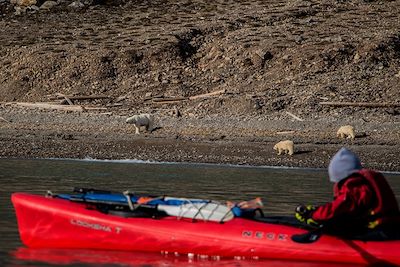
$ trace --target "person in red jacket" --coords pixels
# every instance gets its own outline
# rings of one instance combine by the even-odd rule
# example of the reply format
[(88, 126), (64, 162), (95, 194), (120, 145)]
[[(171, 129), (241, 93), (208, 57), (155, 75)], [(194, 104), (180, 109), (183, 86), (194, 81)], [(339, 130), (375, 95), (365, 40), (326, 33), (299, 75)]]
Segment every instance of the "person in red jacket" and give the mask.
[(389, 184), (381, 173), (371, 170), (362, 168), (361, 162), (355, 153), (345, 148), (341, 148), (334, 156), (329, 164), (328, 171), (330, 181), (334, 183), (334, 197), (333, 201), (317, 207), (309, 206), (300, 206), (296, 208), (296, 218), (311, 225), (318, 226), (323, 226), (327, 231), (346, 236), (353, 236), (369, 234), (373, 232), (375, 236), (371, 236), (372, 239), (388, 239), (395, 228), (396, 238), (399, 231), (397, 229), (400, 222), (400, 212), (396, 198)]

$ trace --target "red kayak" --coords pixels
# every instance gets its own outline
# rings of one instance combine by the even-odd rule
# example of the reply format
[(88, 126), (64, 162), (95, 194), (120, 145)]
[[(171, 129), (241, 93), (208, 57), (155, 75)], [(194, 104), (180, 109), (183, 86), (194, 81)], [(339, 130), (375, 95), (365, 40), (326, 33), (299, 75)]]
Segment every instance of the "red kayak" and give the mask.
[(12, 196), (12, 201), (16, 212), (21, 240), (27, 246), (31, 248), (59, 248), (116, 250), (154, 252), (195, 256), (202, 255), (212, 257), (257, 259), (262, 258), (268, 259), (325, 262), (372, 264), (381, 263), (385, 264), (400, 265), (400, 241), (360, 241), (344, 240), (334, 236), (322, 235), (317, 241), (306, 244), (295, 242), (291, 239), (292, 235), (307, 233), (304, 229), (278, 224), (261, 222), (249, 219), (236, 217), (223, 223), (199, 220), (194, 221), (189, 219), (166, 216), (155, 219), (151, 218), (128, 218), (103, 213), (95, 209), (89, 209), (85, 203), (77, 203), (62, 199), (15, 192)]

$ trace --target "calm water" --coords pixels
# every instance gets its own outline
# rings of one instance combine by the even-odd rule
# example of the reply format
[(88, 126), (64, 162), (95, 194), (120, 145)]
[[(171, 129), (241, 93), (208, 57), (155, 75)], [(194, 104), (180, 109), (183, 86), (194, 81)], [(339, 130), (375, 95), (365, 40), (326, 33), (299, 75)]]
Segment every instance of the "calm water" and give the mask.
[[(74, 187), (86, 187), (122, 191), (129, 190), (136, 193), (158, 195), (238, 201), (247, 200), (257, 197), (262, 197), (265, 205), (264, 213), (270, 215), (291, 215), (294, 207), (300, 203), (323, 203), (330, 200), (332, 184), (327, 181), (325, 170), (318, 170), (259, 168), (207, 165), (177, 164), (159, 164), (124, 162), (78, 161), (70, 160), (10, 160), (0, 159), (0, 266), (52, 266), (56, 265), (79, 266), (216, 266), (229, 266), (233, 264), (237, 266), (276, 266), (274, 262), (252, 261), (191, 261), (182, 256), (162, 256), (158, 254), (148, 254), (142, 253), (57, 250), (31, 250), (23, 247), (20, 242), (14, 212), (10, 200), (11, 192), (27, 192), (43, 194), (49, 189), (54, 193), (69, 192)], [(400, 174), (385, 174), (398, 197), (400, 199)], [(299, 264), (295, 266), (311, 266)]]

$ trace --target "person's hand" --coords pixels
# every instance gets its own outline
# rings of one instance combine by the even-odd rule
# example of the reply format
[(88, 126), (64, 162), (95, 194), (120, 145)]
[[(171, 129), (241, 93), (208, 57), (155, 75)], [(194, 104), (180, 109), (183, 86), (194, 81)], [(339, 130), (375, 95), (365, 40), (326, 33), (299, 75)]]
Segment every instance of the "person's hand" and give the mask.
[(311, 217), (312, 212), (316, 209), (314, 206), (310, 205), (304, 206), (306, 205), (300, 205), (295, 208), (296, 219), (297, 218), (301, 221), (303, 221), (307, 218)]
[(301, 205), (295, 208), (295, 216), (300, 222), (304, 222), (310, 225), (315, 227), (319, 227), (320, 224), (314, 220), (312, 218), (312, 214), (315, 209), (317, 209), (313, 206), (311, 205), (303, 206), (305, 205)]

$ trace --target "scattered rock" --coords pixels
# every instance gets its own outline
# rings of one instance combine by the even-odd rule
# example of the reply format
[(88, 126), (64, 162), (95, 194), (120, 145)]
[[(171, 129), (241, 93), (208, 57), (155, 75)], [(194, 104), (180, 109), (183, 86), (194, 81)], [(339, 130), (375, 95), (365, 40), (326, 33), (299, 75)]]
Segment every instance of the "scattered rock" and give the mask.
[(56, 3), (58, 2), (52, 1), (47, 1), (43, 3), (40, 7), (41, 10), (49, 10), (58, 4)]
[(37, 1), (35, 0), (10, 0), (10, 3), (14, 5), (16, 5), (22, 7), (26, 7), (34, 5), (36, 5)]
[(85, 7), (85, 5), (80, 1), (76, 1), (72, 2), (72, 3), (68, 5), (68, 7), (73, 8), (79, 9)]

